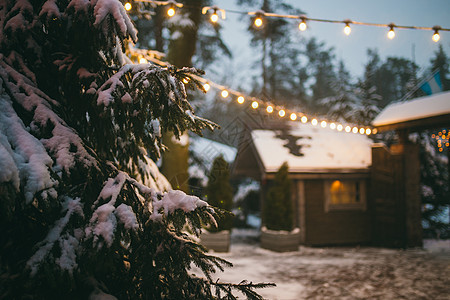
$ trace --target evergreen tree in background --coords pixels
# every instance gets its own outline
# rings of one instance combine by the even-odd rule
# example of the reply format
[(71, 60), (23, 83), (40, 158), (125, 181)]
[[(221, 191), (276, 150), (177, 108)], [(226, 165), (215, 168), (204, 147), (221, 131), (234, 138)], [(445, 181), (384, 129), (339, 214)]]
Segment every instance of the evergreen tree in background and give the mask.
[[(250, 289), (267, 284), (223, 284), (212, 280), (211, 274), (229, 263), (217, 257), (206, 255), (203, 248), (183, 232), (184, 227), (198, 236), (202, 225), (210, 223), (221, 214), (196, 197), (172, 189), (167, 181), (159, 172), (152, 159), (158, 159), (162, 150), (161, 131), (170, 131), (177, 137), (188, 129), (200, 134), (205, 127), (212, 129), (215, 124), (195, 116), (187, 100), (185, 87), (181, 79), (200, 73), (194, 68), (162, 68), (147, 64), (131, 64), (124, 52), (129, 40), (137, 41), (136, 31), (119, 0), (65, 1), (47, 1), (9, 0), (0, 5), (0, 203), (0, 298), (69, 299), (102, 298), (137, 299), (212, 299), (224, 295), (231, 298), (231, 289), (237, 289), (250, 298), (262, 298)], [(191, 263), (201, 268), (206, 278), (198, 278), (190, 273)]]
[[(208, 181), (206, 189), (207, 197), (207, 201), (211, 206), (226, 210), (227, 211), (231, 211), (233, 203), (233, 193), (229, 177), (229, 165), (222, 156), (217, 156), (214, 160), (208, 176)], [(233, 218), (231, 215), (224, 215), (218, 222), (218, 227), (216, 228), (212, 227), (210, 231), (232, 230)]]
[(294, 223), (293, 216), (293, 202), (291, 196), (291, 181), (288, 177), (288, 164), (284, 163), (277, 172), (273, 181), (270, 185), (267, 191), (263, 206), (263, 224), (270, 230), (279, 230), (292, 231)]
[(449, 63), (449, 59), (443, 49), (442, 44), (439, 44), (439, 48), (438, 49), (435, 53), (435, 57), (430, 60), (431, 66), (431, 72), (438, 70), (440, 74), (441, 84), (442, 82), (443, 91), (447, 91), (450, 90), (450, 80), (448, 77), (450, 64)]

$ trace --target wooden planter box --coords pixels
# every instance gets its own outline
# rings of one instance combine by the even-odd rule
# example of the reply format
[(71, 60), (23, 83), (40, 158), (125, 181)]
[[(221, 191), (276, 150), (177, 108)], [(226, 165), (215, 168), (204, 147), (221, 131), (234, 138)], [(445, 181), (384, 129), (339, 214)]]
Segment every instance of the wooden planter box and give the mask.
[(263, 228), (261, 232), (261, 247), (265, 249), (273, 251), (280, 252), (298, 251), (300, 240), (300, 230), (296, 229), (290, 232), (284, 231), (274, 231)]
[(203, 232), (200, 238), (201, 242), (201, 244), (209, 250), (212, 250), (216, 252), (229, 252), (230, 244), (230, 231), (222, 231), (217, 233)]

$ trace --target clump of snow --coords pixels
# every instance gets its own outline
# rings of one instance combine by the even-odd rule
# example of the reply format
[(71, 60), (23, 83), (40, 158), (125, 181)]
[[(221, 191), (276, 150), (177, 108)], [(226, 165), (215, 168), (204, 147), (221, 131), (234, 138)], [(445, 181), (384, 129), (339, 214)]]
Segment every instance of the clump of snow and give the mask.
[[(204, 201), (195, 196), (186, 195), (183, 191), (177, 190), (172, 190), (167, 192), (163, 195), (162, 199), (154, 202), (153, 205), (153, 213), (151, 219), (155, 221), (159, 221), (162, 219), (163, 213), (168, 214), (173, 213), (177, 209), (181, 209), (185, 212), (190, 212), (195, 210), (196, 208), (208, 206), (208, 204)], [(160, 211), (163, 209), (163, 212)]]
[(187, 132), (185, 132), (178, 138), (177, 138), (173, 135), (171, 139), (172, 143), (177, 144), (181, 146), (185, 146), (188, 145), (189, 141), (189, 136)]
[(129, 34), (135, 42), (137, 39), (137, 32), (128, 16), (128, 15), (123, 5), (120, 1), (114, 0), (98, 0), (94, 2), (94, 13), (95, 19), (94, 26), (99, 26), (103, 24), (104, 28), (108, 28), (108, 22), (104, 22), (106, 17), (110, 15), (114, 18), (120, 29), (122, 34), (125, 36)]
[(122, 203), (116, 208), (115, 213), (121, 223), (124, 224), (125, 229), (135, 229), (139, 227), (139, 224), (137, 223), (136, 216), (131, 207), (127, 205)]
[(250, 182), (239, 185), (238, 189), (235, 195), (234, 194), (233, 202), (236, 203), (246, 198), (249, 193), (253, 191), (258, 191), (260, 190), (260, 186), (259, 182), (255, 181), (250, 181)]
[(39, 14), (39, 17), (45, 16), (48, 18), (58, 18), (62, 15), (61, 14), (55, 0), (47, 0), (43, 5), (41, 10)]

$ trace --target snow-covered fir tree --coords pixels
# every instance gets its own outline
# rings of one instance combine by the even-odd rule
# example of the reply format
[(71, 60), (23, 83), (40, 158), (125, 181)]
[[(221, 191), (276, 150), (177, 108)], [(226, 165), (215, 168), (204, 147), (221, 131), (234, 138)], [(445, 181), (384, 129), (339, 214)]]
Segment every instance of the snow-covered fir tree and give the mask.
[[(266, 284), (222, 284), (211, 280), (211, 273), (230, 263), (204, 253), (204, 248), (194, 241), (193, 235), (198, 235), (202, 224), (214, 224), (219, 212), (200, 199), (172, 189), (154, 164), (164, 147), (161, 142), (161, 131), (170, 130), (177, 137), (187, 129), (199, 133), (206, 127), (213, 128), (215, 124), (195, 116), (186, 98), (185, 85), (179, 80), (199, 72), (195, 69), (162, 68), (148, 64), (132, 64), (124, 54), (127, 42), (136, 40), (136, 31), (119, 0), (1, 0), (0, 5), (0, 215), (0, 298), (61, 299), (79, 299), (111, 296), (107, 299), (208, 299), (225, 296), (232, 298), (231, 289), (238, 289), (251, 299), (260, 297), (251, 289)], [(190, 274), (191, 265), (199, 266), (205, 276), (201, 279)]]

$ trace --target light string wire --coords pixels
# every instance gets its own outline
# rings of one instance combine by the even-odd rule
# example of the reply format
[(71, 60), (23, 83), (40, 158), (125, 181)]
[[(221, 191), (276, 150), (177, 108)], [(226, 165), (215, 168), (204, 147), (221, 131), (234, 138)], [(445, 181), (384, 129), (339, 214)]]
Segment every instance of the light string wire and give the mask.
[[(302, 112), (279, 105), (275, 105), (270, 101), (264, 101), (259, 98), (251, 96), (215, 82), (197, 75), (191, 74), (189, 76), (202, 83), (205, 90), (207, 92), (212, 88), (217, 89), (220, 93), (222, 98), (226, 99), (234, 97), (236, 102), (242, 105), (247, 102), (247, 106), (253, 109), (264, 109), (269, 114), (277, 114), (282, 119), (286, 118), (292, 121), (299, 121), (302, 123), (310, 123), (314, 126), (325, 128), (329, 127), (330, 129), (349, 133), (356, 133), (369, 135), (377, 133), (377, 129), (371, 126), (364, 126), (341, 122), (334, 121), (330, 121), (322, 117), (316, 117), (310, 116)], [(152, 50), (139, 49), (134, 47), (130, 47), (130, 52), (133, 57), (136, 57), (139, 63), (146, 63), (151, 62), (163, 67), (167, 67), (171, 64), (162, 60), (165, 56), (163, 53)], [(187, 77), (183, 82), (185, 85), (189, 85), (189, 81)]]
[[(205, 15), (208, 11), (212, 11), (212, 15), (216, 15), (217, 11), (222, 12), (222, 19), (225, 19), (225, 13), (233, 13), (237, 14), (255, 16), (256, 19), (260, 19), (260, 24), (254, 24), (258, 27), (263, 26), (263, 20), (261, 19), (267, 17), (274, 18), (295, 19), (300, 20), (303, 25), (300, 30), (306, 30), (306, 22), (312, 21), (317, 22), (340, 24), (345, 24), (346, 28), (345, 32), (348, 36), (350, 33), (350, 24), (357, 25), (379, 27), (384, 27), (389, 29), (388, 36), (391, 39), (395, 37), (394, 28), (403, 29), (408, 29), (419, 30), (434, 31), (432, 38), (436, 43), (440, 38), (439, 31), (450, 31), (450, 28), (444, 28), (438, 25), (432, 27), (420, 26), (396, 25), (398, 24), (392, 23), (386, 24), (355, 21), (349, 19), (341, 20), (335, 20), (316, 18), (312, 18), (305, 15), (301, 15), (279, 14), (260, 10), (252, 12), (246, 12), (228, 9), (221, 9), (216, 6), (206, 6), (200, 8)], [(144, 0), (134, 0), (130, 2), (147, 3), (162, 6), (169, 6), (170, 9), (185, 7), (195, 8), (196, 7), (176, 2), (173, 0), (164, 1)], [(129, 11), (131, 8), (131, 3), (127, 1), (126, 5)], [(219, 18), (211, 18), (211, 22), (217, 22)], [(173, 9), (170, 16), (171, 16), (175, 13)]]

